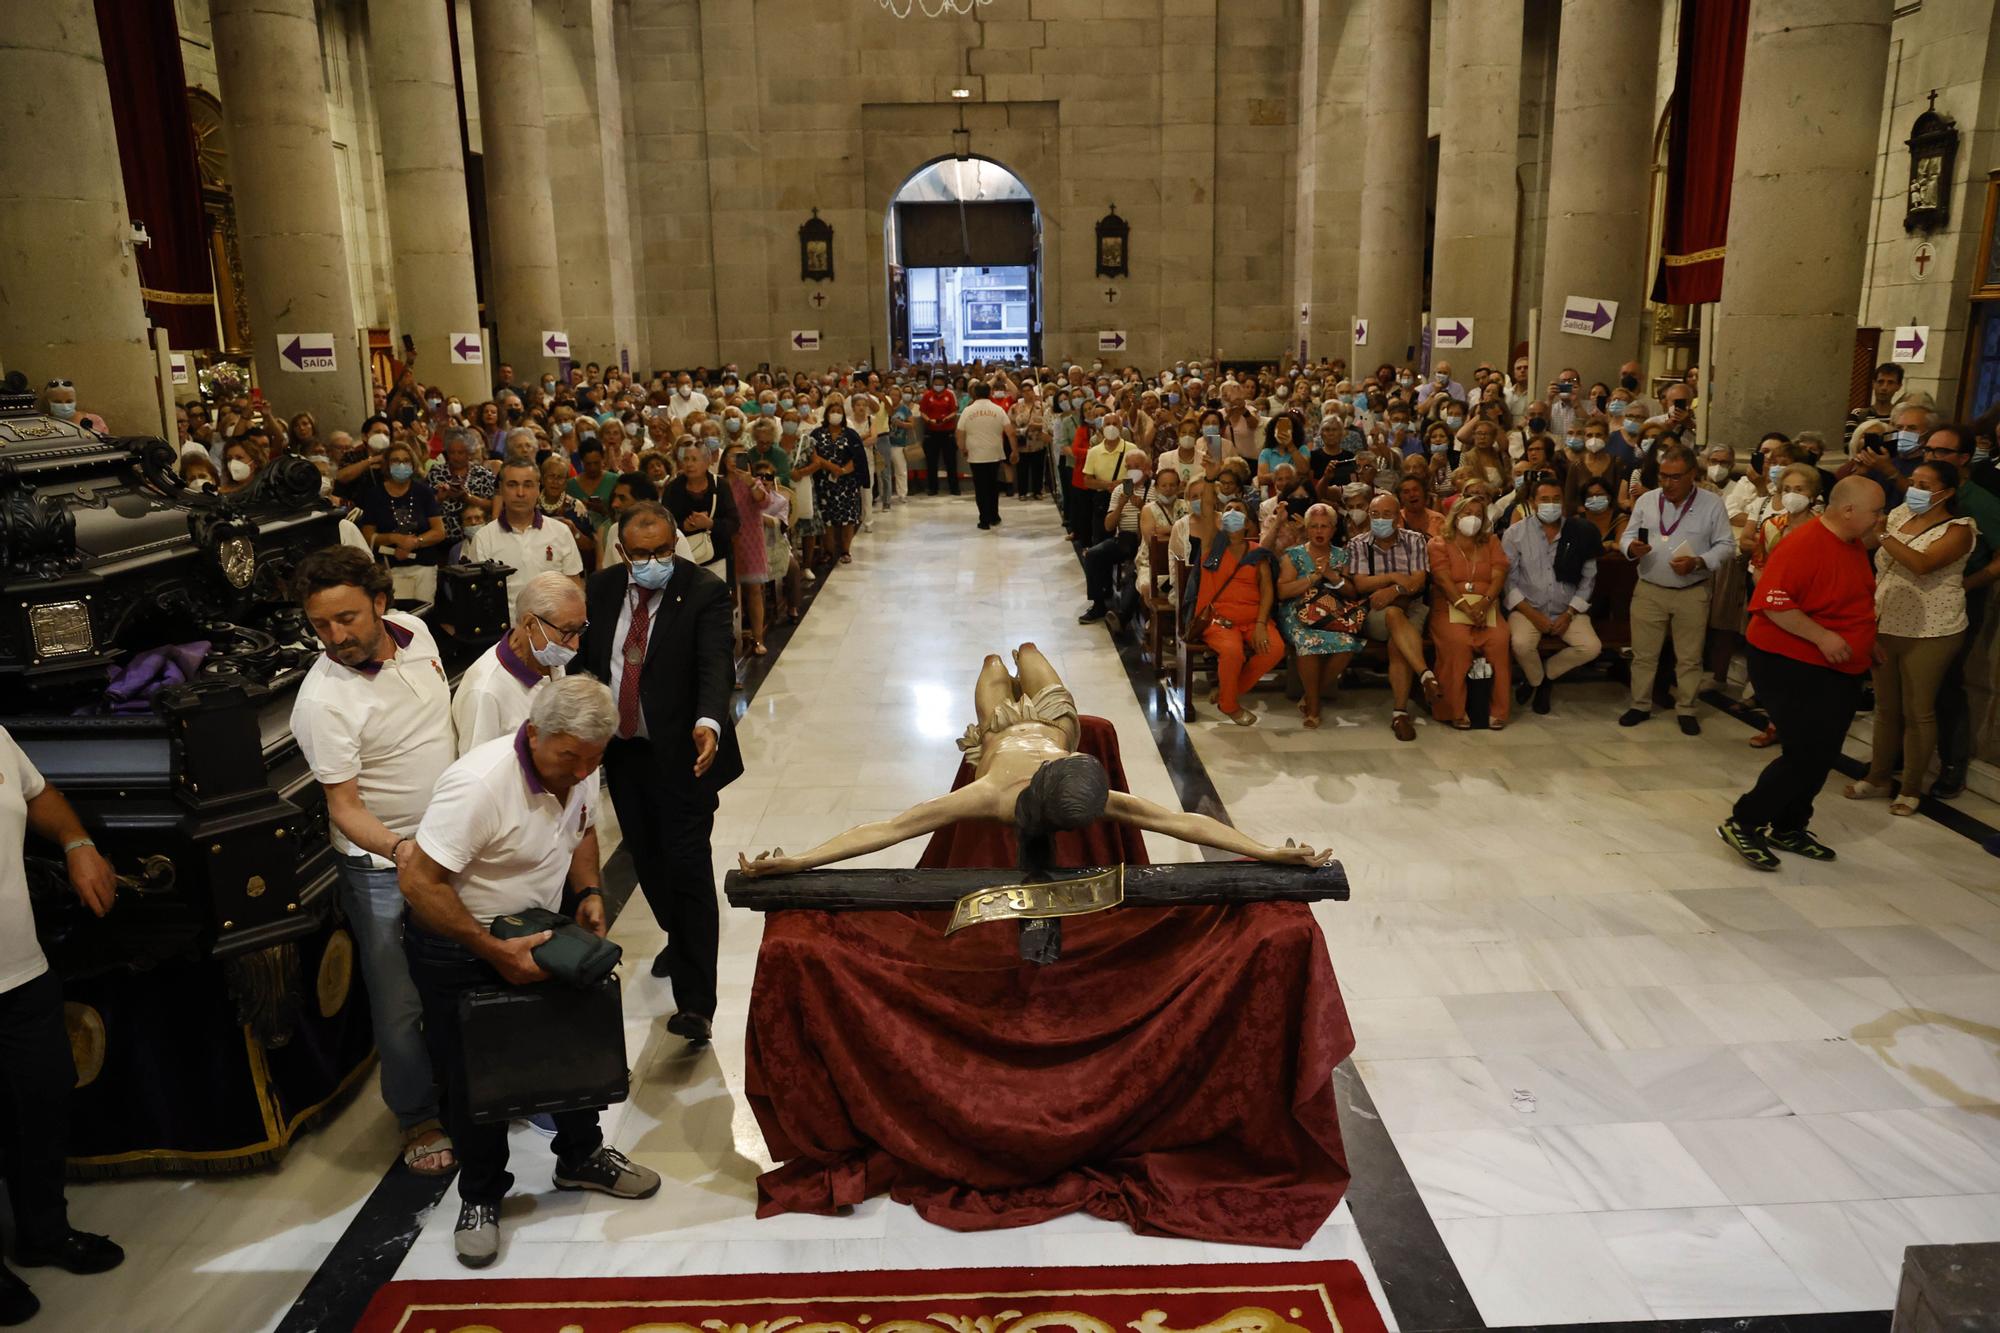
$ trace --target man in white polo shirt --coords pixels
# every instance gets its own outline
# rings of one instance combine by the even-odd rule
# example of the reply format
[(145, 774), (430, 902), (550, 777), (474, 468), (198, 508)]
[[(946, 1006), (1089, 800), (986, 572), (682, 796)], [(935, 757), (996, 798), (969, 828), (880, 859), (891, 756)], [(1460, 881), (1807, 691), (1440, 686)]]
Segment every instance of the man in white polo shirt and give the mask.
[(991, 400), (991, 388), (984, 380), (974, 380), (968, 388), (972, 398), (957, 418), (956, 439), (959, 451), (967, 460), (972, 470), (980, 530), (987, 530), (1000, 524), (999, 495), (1000, 469), (1002, 462), (1018, 458), (1016, 436), (1009, 414)]
[(544, 518), (536, 504), (541, 490), (539, 466), (528, 461), (510, 461), (502, 465), (498, 487), (499, 512), (496, 518), (479, 529), (466, 544), (464, 558), (470, 562), (497, 560), (513, 568), (507, 584), (509, 623), (515, 622), (521, 590), (538, 574), (554, 571), (581, 580), (584, 565), (568, 525)]
[(414, 851), (413, 837), (439, 777), (456, 757), (448, 685), (435, 641), (420, 619), (388, 610), (390, 583), (387, 571), (362, 552), (343, 546), (313, 552), (299, 562), (293, 588), (326, 651), (308, 673), (295, 699), (290, 726), (303, 755), (323, 789), (340, 869), (342, 905), (356, 940), (381, 1064), (381, 1092), (404, 1134), (404, 1163), (421, 1175), (446, 1175), (453, 1166), (450, 1143), (439, 1126), (436, 1090), (419, 1027), (420, 1005), (400, 947), (404, 907), (395, 869)]
[[(37, 940), (24, 863), (24, 838), (29, 831), (63, 851), (71, 887), (94, 915), (102, 917), (115, 905), (115, 876), (64, 797), (45, 779), (4, 729), (0, 729), (0, 1161), (4, 1161), (14, 1226), (15, 1261), (23, 1267), (59, 1266), (77, 1274), (103, 1272), (122, 1261), (123, 1251), (107, 1238), (74, 1230), (68, 1223), (64, 1190), (69, 1094), (76, 1081), (60, 979), (51, 971)], [(0, 1264), (0, 1325), (22, 1324), (41, 1305), (25, 1283)]]
[(547, 571), (530, 580), (519, 598), (515, 628), (467, 668), (453, 694), (451, 709), (459, 756), (496, 736), (513, 734), (527, 718), (533, 695), (546, 680), (562, 677), (563, 671), (579, 649), (586, 621), (584, 596), (572, 578)]
[[(512, 1184), (506, 1123), (473, 1124), (468, 1113), (459, 999), (464, 991), (499, 981), (522, 985), (548, 979), (531, 954), (551, 932), (501, 940), (488, 930), (495, 917), (537, 908), (561, 912), (566, 886), (575, 903), (574, 920), (601, 936), (606, 929), (595, 818), (601, 759), (618, 721), (610, 689), (590, 676), (572, 676), (538, 690), (527, 721), (516, 732), (484, 743), (453, 763), (440, 781), (422, 821), (401, 884), (412, 911), (404, 932), (407, 957), (424, 1005), (424, 1033), (444, 1091), (444, 1114), (461, 1164), (455, 1246), (462, 1264), (484, 1268), (498, 1255), (498, 1206)], [(647, 1198), (659, 1188), (659, 1174), (631, 1162), (603, 1141), (596, 1109), (555, 1113), (556, 1188), (593, 1190), (622, 1198)]]

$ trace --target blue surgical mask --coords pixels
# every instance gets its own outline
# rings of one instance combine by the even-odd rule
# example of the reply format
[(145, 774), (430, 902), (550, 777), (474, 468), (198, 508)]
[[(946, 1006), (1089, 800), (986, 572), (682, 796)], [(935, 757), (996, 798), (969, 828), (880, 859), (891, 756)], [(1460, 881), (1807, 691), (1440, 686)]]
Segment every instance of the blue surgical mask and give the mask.
[(759, 410), (762, 415), (773, 416), (777, 414), (779, 410), (778, 404), (774, 402), (764, 402), (759, 404)]
[(1776, 487), (1784, 470), (1784, 464), (1774, 464), (1767, 468), (1767, 478), (1770, 485)]
[(670, 581), (673, 570), (673, 557), (669, 555), (652, 559), (632, 562), (630, 566), (631, 579), (640, 587), (649, 590), (660, 590)]
[(780, 397), (779, 402), (780, 408), (787, 410), (795, 407), (795, 399), (791, 397)]
[(414, 474), (414, 468), (408, 463), (399, 462), (390, 465), (388, 471), (392, 480), (403, 482), (410, 480)]
[(1221, 433), (1221, 429), (1219, 425), (1211, 424), (1206, 424), (1201, 427), (1201, 432), (1203, 436), (1210, 438), (1219, 438)]
[(1607, 495), (1598, 494), (1587, 497), (1584, 502), (1586, 510), (1595, 513), (1602, 513), (1610, 508), (1610, 499)]
[(1357, 393), (1351, 396), (1351, 404), (1357, 409), (1366, 410), (1368, 406), (1368, 400), (1366, 395), (1362, 393)]
[(1379, 517), (1371, 519), (1370, 526), (1374, 538), (1385, 540), (1393, 536), (1396, 530), (1396, 521), (1392, 518), (1384, 518)]
[(1449, 415), (1445, 417), (1445, 424), (1451, 429), (1455, 431), (1461, 427), (1464, 422), (1464, 418), (1459, 415)]
[(1242, 531), (1246, 524), (1248, 518), (1242, 510), (1229, 510), (1221, 514), (1218, 520), (1219, 527), (1226, 533), (1233, 535)]
[(739, 418), (729, 418), (724, 421), (724, 428), (728, 434), (734, 435), (741, 432), (743, 423)]
[(1537, 505), (1535, 512), (1538, 519), (1545, 524), (1557, 522), (1562, 516), (1562, 509), (1560, 503), (1546, 502)]
[(1641, 429), (1642, 423), (1628, 419), (1621, 422), (1620, 427), (1623, 432), (1629, 436), (1636, 436)]
[(1904, 501), (1913, 514), (1920, 515), (1928, 511), (1933, 505), (1935, 498), (1934, 493), (1928, 489), (1914, 486), (1905, 490)]
[(1181, 395), (1177, 392), (1170, 392), (1166, 393), (1166, 400), (1169, 406), (1178, 405), (1181, 400)]
[(76, 404), (72, 402), (55, 402), (49, 404), (49, 411), (51, 415), (59, 419), (69, 420), (73, 418), (76, 412)]
[(1434, 454), (1444, 454), (1448, 452), (1450, 447), (1450, 441), (1434, 441), (1430, 446), (1430, 452)]
[(1584, 447), (1584, 439), (1579, 435), (1570, 435), (1565, 437), (1565, 447), (1572, 451), (1581, 451)]
[(1917, 452), (1919, 445), (1919, 437), (1916, 431), (1907, 429), (1896, 432), (1894, 437), (1898, 454), (1907, 455)]

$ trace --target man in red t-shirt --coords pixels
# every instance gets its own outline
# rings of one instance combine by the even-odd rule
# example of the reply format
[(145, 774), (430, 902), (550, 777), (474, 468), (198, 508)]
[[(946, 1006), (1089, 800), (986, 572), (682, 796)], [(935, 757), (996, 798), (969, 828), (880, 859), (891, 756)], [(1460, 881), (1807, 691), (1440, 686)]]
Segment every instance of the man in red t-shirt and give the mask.
[(1836, 855), (1808, 831), (1813, 803), (1838, 757), (1861, 696), (1863, 680), (1875, 660), (1876, 634), (1873, 567), (1864, 540), (1880, 528), (1885, 496), (1880, 484), (1856, 475), (1835, 484), (1821, 517), (1789, 530), (1766, 562), (1749, 605), (1748, 665), (1755, 696), (1777, 730), (1781, 750), (1717, 831), (1724, 841), (1754, 867), (1772, 872), (1780, 867), (1774, 848), (1824, 863)]
[(924, 451), (927, 479), (927, 494), (937, 496), (941, 476), (949, 482), (950, 493), (955, 496), (961, 494), (957, 467), (956, 429), (958, 412), (958, 401), (942, 372), (932, 375), (930, 390), (921, 396), (917, 409), (924, 423)]

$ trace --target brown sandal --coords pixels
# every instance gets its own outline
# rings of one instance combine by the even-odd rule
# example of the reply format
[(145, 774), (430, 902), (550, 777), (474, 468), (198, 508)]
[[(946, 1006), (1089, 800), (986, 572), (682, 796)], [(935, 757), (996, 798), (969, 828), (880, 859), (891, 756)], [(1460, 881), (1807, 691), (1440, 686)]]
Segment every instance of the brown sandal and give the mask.
[[(434, 1124), (412, 1130), (405, 1139), (402, 1157), (403, 1165), (415, 1175), (435, 1178), (451, 1174), (457, 1167), (453, 1143), (440, 1127)], [(443, 1165), (426, 1168), (418, 1166), (419, 1161), (445, 1156), (451, 1159)]]

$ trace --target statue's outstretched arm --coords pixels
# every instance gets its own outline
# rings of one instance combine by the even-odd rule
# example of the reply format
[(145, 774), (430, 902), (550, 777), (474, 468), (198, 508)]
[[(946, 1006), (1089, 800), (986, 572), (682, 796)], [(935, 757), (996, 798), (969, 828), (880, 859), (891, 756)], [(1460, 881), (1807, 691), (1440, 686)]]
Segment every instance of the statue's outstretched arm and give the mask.
[(1270, 862), (1309, 865), (1324, 865), (1332, 860), (1332, 850), (1317, 851), (1305, 846), (1269, 847), (1255, 841), (1233, 827), (1206, 815), (1170, 810), (1126, 793), (1112, 792), (1105, 807), (1107, 817), (1186, 841)]
[(752, 860), (739, 852), (739, 869), (750, 876), (801, 871), (873, 852), (917, 836), (932, 832), (964, 818), (990, 817), (986, 789), (978, 782), (948, 794), (921, 802), (889, 820), (860, 824), (795, 857), (783, 855), (782, 849), (762, 853)]

